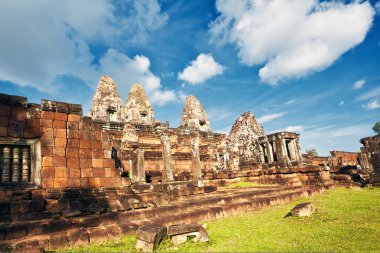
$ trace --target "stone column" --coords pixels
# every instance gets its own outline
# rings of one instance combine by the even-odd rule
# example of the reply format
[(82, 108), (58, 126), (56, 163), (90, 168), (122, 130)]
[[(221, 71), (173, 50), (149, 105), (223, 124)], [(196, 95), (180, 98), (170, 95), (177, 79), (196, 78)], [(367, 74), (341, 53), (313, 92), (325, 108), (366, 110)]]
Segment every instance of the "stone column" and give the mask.
[(163, 157), (164, 167), (162, 175), (162, 180), (163, 182), (167, 182), (174, 181), (173, 170), (171, 152), (170, 139), (167, 135), (163, 135), (162, 137), (161, 135), (162, 153)]
[(286, 145), (288, 145), (290, 154), (289, 153), (291, 161), (295, 161), (296, 159), (295, 149), (294, 142), (294, 138), (293, 140), (289, 140), (291, 141)]
[(136, 156), (133, 162), (132, 163), (131, 178), (134, 183), (140, 183), (138, 182), (145, 183), (146, 181), (144, 165), (144, 150), (142, 149), (137, 149), (136, 152)]
[(8, 183), (10, 180), (11, 165), (10, 161), (11, 155), (11, 151), (9, 146), (5, 146), (3, 149), (2, 169), (1, 182), (4, 183)]
[(30, 177), (29, 162), (29, 148), (25, 146), (22, 149), (22, 182), (26, 182), (26, 183), (30, 181)]
[(197, 180), (198, 182), (198, 186), (201, 186), (202, 182), (202, 178), (201, 171), (200, 163), (199, 144), (199, 136), (194, 136), (191, 141), (191, 165), (193, 178)]
[(260, 153), (260, 158), (262, 162), (262, 164), (265, 164), (265, 152), (263, 147), (260, 143), (259, 145)]
[(265, 146), (267, 151), (268, 163), (270, 163), (274, 162), (273, 152), (272, 151), (271, 144), (268, 142), (266, 142)]
[(20, 149), (18, 146), (14, 146), (13, 149), (13, 155), (12, 172), (12, 182), (19, 182), (20, 174)]

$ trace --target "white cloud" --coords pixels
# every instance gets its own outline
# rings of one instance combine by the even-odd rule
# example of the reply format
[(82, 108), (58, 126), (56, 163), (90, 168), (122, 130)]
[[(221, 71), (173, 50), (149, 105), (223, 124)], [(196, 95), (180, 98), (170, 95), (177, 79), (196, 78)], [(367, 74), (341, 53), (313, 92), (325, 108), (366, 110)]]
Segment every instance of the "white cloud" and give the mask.
[(257, 119), (259, 121), (257, 122), (264, 123), (269, 122), (275, 119), (282, 117), (286, 114), (286, 112), (282, 112), (280, 113), (268, 114), (261, 117)]
[(334, 150), (338, 150), (358, 152), (360, 149), (361, 144), (358, 142), (361, 138), (372, 135), (373, 133), (371, 129), (373, 125), (369, 124), (356, 124), (358, 125), (338, 126), (331, 126), (321, 127), (313, 129), (309, 128), (302, 133), (300, 139), (301, 147), (316, 147), (320, 155), (329, 155), (329, 151)]
[(361, 101), (373, 98), (380, 96), (380, 87), (379, 87), (377, 88), (376, 88), (370, 91), (363, 94), (362, 94), (355, 99), (357, 101)]
[[(165, 23), (167, 19), (166, 15), (161, 13), (159, 4), (155, 1), (127, 1), (118, 6), (112, 1), (93, 1), (89, 0), (79, 1), (72, 0), (66, 1), (59, 0), (54, 2), (46, 0), (26, 1), (9, 1), (5, 0), (1, 2), (0, 15), (0, 29), (2, 38), (0, 42), (0, 81), (9, 81), (21, 86), (31, 86), (45, 92), (52, 94), (57, 90), (53, 80), (62, 75), (77, 77), (90, 87), (95, 87), (101, 75), (109, 75), (115, 80), (124, 99), (130, 86), (134, 83), (142, 83), (154, 101), (159, 105), (174, 100), (172, 91), (163, 89), (159, 78), (150, 71), (150, 60), (144, 56), (137, 56), (130, 58), (126, 55), (113, 48), (121, 41), (129, 42), (136, 38), (143, 40), (149, 32), (156, 30)], [(100, 42), (109, 50), (96, 62), (95, 56), (90, 49), (90, 44)], [(118, 15), (119, 9), (128, 9), (127, 15)]]
[(183, 71), (178, 74), (178, 79), (186, 81), (194, 85), (203, 83), (207, 80), (215, 76), (223, 73), (225, 67), (221, 65), (215, 61), (211, 54), (200, 54), (195, 60), (191, 61), (190, 65), (186, 67)]
[(138, 55), (132, 59), (125, 55), (113, 49), (109, 49), (105, 55), (100, 60), (97, 72), (111, 76), (118, 86), (119, 92), (123, 99), (126, 99), (131, 86), (135, 83), (138, 83), (143, 85), (153, 103), (159, 105), (163, 105), (168, 102), (178, 100), (173, 90), (163, 90), (160, 78), (152, 73), (150, 69), (150, 61), (147, 57)]
[(368, 103), (362, 106), (362, 108), (366, 109), (367, 110), (377, 109), (380, 108), (380, 104), (378, 100), (377, 99), (375, 100), (369, 101)]
[(238, 57), (243, 64), (250, 66), (265, 64), (259, 71), (260, 80), (270, 84), (276, 84), (280, 81), (292, 78), (298, 78), (316, 72), (321, 71), (331, 65), (343, 54), (363, 41), (373, 21), (374, 9), (368, 1), (363, 2), (355, 1), (349, 4), (338, 1), (326, 2), (320, 2), (316, 0), (302, 0), (296, 1), (276, 0), (272, 1), (252, 0), (239, 1), (233, 0), (217, 0), (216, 7), (221, 15), (209, 25), (213, 41), (234, 44), (238, 50)]
[(339, 106), (343, 106), (345, 102), (344, 101), (340, 101), (339, 104)]
[(295, 102), (295, 100), (290, 100), (286, 102), (283, 104), (287, 105), (291, 104)]
[(285, 131), (292, 132), (303, 132), (304, 130), (304, 126), (300, 125), (296, 125), (294, 126), (288, 126), (285, 130)]
[(356, 81), (353, 85), (353, 89), (356, 90), (362, 88), (366, 82), (364, 79), (363, 79)]

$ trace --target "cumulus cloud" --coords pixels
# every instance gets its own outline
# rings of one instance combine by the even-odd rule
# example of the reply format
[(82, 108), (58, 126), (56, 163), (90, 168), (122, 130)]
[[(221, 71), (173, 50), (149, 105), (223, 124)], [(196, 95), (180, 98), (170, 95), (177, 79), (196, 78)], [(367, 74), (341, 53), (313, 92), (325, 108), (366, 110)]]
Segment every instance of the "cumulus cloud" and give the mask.
[(200, 54), (195, 60), (191, 61), (190, 65), (186, 67), (183, 71), (178, 74), (178, 78), (189, 83), (194, 85), (203, 83), (207, 80), (215, 76), (223, 73), (225, 67), (221, 65), (215, 61), (211, 54)]
[(353, 89), (356, 90), (362, 88), (366, 82), (364, 79), (363, 79), (356, 81), (353, 85)]
[[(130, 86), (134, 83), (138, 82), (144, 85), (153, 102), (160, 105), (173, 100), (175, 96), (174, 91), (163, 89), (159, 78), (150, 71), (150, 62), (147, 57), (138, 55), (132, 58), (113, 48), (123, 38), (130, 42), (128, 31), (133, 30), (133, 37), (145, 38), (148, 32), (157, 29), (165, 23), (167, 19), (166, 15), (161, 13), (159, 4), (155, 1), (126, 1), (117, 7), (113, 1), (77, 1), (73, 0), (65, 1), (60, 0), (53, 2), (47, 0), (27, 1), (6, 1), (1, 2), (0, 15), (0, 30), (2, 34), (0, 45), (0, 81), (8, 81), (21, 86), (31, 86), (45, 92), (52, 94), (57, 90), (55, 82), (57, 77), (66, 76), (78, 78), (90, 87), (95, 88), (101, 75), (109, 75), (115, 80), (119, 87), (121, 95), (125, 98)], [(104, 55), (97, 59), (90, 49), (91, 45), (100, 42), (108, 49)], [(130, 8), (127, 16), (118, 15), (119, 8), (125, 9)]]
[(287, 113), (284, 112), (279, 112), (281, 113), (268, 114), (261, 117), (257, 119), (259, 121), (257, 122), (264, 123), (269, 122), (275, 119), (282, 117)]
[(146, 57), (142, 55), (138, 55), (133, 58), (130, 58), (114, 49), (109, 49), (105, 55), (99, 60), (99, 65), (96, 70), (99, 73), (112, 77), (118, 86), (119, 92), (123, 99), (125, 100), (132, 84), (137, 83), (143, 85), (153, 103), (159, 105), (163, 105), (168, 102), (177, 100), (175, 92), (171, 90), (164, 90), (161, 84), (160, 78), (152, 73), (150, 69), (150, 60)]
[(265, 64), (259, 71), (260, 80), (270, 84), (276, 84), (280, 81), (292, 78), (298, 78), (316, 72), (321, 71), (331, 65), (343, 54), (363, 41), (372, 24), (375, 11), (368, 1), (364, 2), (357, 1), (347, 4), (339, 1), (323, 2), (312, 0), (289, 1), (283, 0), (263, 1), (259, 0), (217, 0), (216, 7), (220, 14), (210, 25), (210, 31), (213, 42), (230, 43), (236, 46), (238, 50), (238, 57), (243, 64), (250, 66)]
[(376, 99), (374, 100), (369, 101), (367, 104), (366, 104), (361, 107), (365, 109), (367, 110), (371, 110), (380, 108), (380, 104), (378, 100)]
[(304, 126), (300, 125), (296, 125), (294, 126), (288, 126), (285, 130), (285, 131), (290, 132), (303, 132), (304, 130)]

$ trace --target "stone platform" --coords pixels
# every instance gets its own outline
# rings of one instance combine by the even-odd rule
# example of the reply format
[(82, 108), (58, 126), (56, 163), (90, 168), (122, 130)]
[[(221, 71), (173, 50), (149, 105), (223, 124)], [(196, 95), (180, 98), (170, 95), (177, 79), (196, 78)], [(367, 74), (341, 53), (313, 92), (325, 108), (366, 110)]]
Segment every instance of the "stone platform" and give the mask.
[(62, 217), (46, 220), (17, 221), (0, 225), (0, 251), (6, 251), (38, 246), (51, 249), (85, 244), (107, 240), (109, 238), (118, 238), (123, 234), (134, 232), (140, 227), (152, 224), (159, 224), (165, 226), (181, 223), (204, 222), (209, 220), (256, 210), (262, 207), (283, 204), (316, 193), (321, 193), (325, 189), (318, 187), (280, 186), (274, 187), (254, 187), (237, 189), (219, 190), (215, 192), (186, 196), (180, 196), (168, 204), (152, 208), (146, 208), (124, 211), (115, 211), (107, 213), (68, 218)]

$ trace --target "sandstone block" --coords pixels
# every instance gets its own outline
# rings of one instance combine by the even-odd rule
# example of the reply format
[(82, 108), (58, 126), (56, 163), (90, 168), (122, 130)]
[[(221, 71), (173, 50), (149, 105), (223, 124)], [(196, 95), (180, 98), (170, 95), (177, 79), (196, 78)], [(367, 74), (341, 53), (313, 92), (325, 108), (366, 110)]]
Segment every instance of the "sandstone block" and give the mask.
[(53, 128), (58, 129), (66, 129), (67, 127), (67, 122), (63, 120), (54, 120), (53, 123)]
[(311, 202), (305, 202), (307, 203), (302, 203), (295, 206), (291, 211), (291, 215), (294, 216), (304, 217), (305, 216), (309, 216), (316, 210)]
[(80, 122), (81, 118), (81, 117), (80, 115), (70, 114), (68, 116), (68, 121), (71, 122)]
[(167, 235), (167, 231), (166, 227), (156, 224), (152, 224), (154, 225), (145, 226), (140, 228), (137, 232), (136, 238), (137, 238), (135, 247), (136, 249), (140, 249), (145, 252), (151, 252), (155, 250), (159, 245), (159, 244)]
[(58, 113), (54, 113), (54, 119), (56, 120), (67, 121), (67, 115), (68, 114), (64, 113), (56, 112)]
[(181, 224), (173, 225), (169, 226), (168, 231), (168, 235), (172, 236), (172, 238), (173, 244), (177, 245), (186, 241), (188, 237), (193, 236), (195, 236), (194, 241), (206, 242), (209, 240), (207, 231), (200, 225), (195, 223), (192, 223), (188, 224)]

